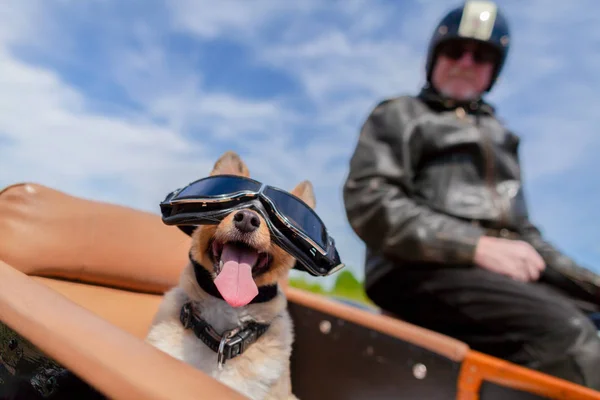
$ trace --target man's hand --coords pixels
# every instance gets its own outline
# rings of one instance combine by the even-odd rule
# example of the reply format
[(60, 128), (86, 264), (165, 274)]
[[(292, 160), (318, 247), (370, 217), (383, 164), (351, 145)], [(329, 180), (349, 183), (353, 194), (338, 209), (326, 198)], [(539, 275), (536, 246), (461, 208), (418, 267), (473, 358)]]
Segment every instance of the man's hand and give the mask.
[(505, 275), (522, 282), (536, 281), (546, 266), (544, 261), (535, 249), (528, 243), (523, 241), (484, 236), (480, 238), (475, 250), (474, 263), (478, 266), (487, 270)]

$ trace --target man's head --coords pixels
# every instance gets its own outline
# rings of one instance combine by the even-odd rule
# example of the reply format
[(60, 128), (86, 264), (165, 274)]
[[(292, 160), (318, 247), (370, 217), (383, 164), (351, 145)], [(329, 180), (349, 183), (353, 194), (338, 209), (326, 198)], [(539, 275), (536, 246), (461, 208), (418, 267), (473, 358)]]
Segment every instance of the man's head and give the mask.
[(489, 1), (467, 1), (464, 6), (450, 11), (439, 23), (430, 42), (426, 67), (427, 71), (427, 80), (440, 94), (461, 101), (465, 101), (477, 99), (485, 92), (490, 90), (495, 82), (504, 64), (509, 46), (509, 33), (508, 26), (506, 21), (494, 3)]

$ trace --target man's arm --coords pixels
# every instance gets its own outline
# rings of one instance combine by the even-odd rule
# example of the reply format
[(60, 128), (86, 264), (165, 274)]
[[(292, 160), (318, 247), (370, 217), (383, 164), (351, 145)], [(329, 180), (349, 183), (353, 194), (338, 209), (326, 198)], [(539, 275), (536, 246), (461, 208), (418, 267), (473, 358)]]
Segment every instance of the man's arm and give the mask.
[(541, 256), (544, 260), (547, 267), (545, 279), (556, 285), (561, 287), (575, 296), (582, 297), (587, 300), (600, 304), (600, 276), (587, 269), (580, 266), (571, 258), (567, 256), (548, 241), (544, 239), (539, 229), (526, 217), (522, 221), (519, 227), (519, 232), (523, 240), (529, 243)]
[[(522, 198), (524, 211), (523, 216), (517, 224), (517, 231), (520, 235), (522, 240), (530, 244), (540, 255), (543, 259), (546, 265), (546, 269), (540, 280), (561, 288), (574, 297), (589, 301), (595, 304), (600, 304), (600, 276), (587, 269), (580, 266), (571, 258), (567, 256), (548, 241), (544, 239), (540, 229), (532, 223), (530, 219), (526, 199)], [(523, 177), (519, 178), (523, 183)]]
[(439, 213), (426, 206), (417, 204), (409, 194), (412, 190), (412, 178), (405, 167), (411, 161), (398, 155), (410, 155), (408, 148), (392, 148), (392, 146), (410, 146), (403, 140), (405, 123), (396, 107), (390, 103), (382, 103), (372, 112), (363, 126), (356, 149), (351, 159), (349, 174), (343, 188), (343, 195), (347, 217), (356, 234), (365, 242), (368, 247), (389, 257), (424, 262), (435, 262), (451, 264), (472, 264), (475, 248), (479, 239), (484, 233), (482, 229), (471, 224), (445, 214)]
[(549, 242), (544, 239), (539, 229), (534, 225), (531, 222), (528, 218), (524, 218), (519, 227), (519, 232), (523, 240), (531, 244), (534, 248), (542, 257), (547, 265), (554, 267), (566, 266), (567, 267), (576, 265), (575, 261), (565, 255)]

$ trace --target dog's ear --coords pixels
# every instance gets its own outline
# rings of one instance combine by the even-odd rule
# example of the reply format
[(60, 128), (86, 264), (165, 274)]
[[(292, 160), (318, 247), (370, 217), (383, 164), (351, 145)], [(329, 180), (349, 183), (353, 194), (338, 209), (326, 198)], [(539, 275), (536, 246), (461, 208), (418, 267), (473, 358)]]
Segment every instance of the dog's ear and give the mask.
[(210, 175), (212, 176), (217, 175), (224, 175), (222, 174), (235, 175), (249, 177), (249, 171), (246, 165), (242, 160), (238, 154), (232, 151), (227, 151), (217, 160)]
[(301, 199), (313, 209), (316, 207), (316, 199), (314, 193), (313, 187), (310, 181), (306, 180), (300, 183), (290, 192)]

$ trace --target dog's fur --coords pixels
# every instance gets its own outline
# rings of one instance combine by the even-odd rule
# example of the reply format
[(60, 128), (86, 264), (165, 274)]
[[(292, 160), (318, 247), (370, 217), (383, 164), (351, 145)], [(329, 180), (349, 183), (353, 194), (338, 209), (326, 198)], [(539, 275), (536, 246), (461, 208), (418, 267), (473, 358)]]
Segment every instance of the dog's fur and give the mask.
[[(192, 365), (252, 399), (296, 399), (291, 390), (290, 373), (290, 358), (293, 339), (293, 325), (287, 310), (287, 301), (283, 292), (278, 287), (277, 295), (270, 301), (235, 307), (205, 292), (197, 283), (193, 267), (190, 262), (182, 272), (178, 286), (167, 292), (153, 321), (147, 337), (148, 342), (176, 358)], [(202, 225), (195, 230), (192, 236), (191, 256), (208, 270), (214, 279), (215, 275), (214, 262), (210, 255), (213, 240), (224, 242), (242, 239), (258, 250), (269, 254), (270, 260), (267, 271), (253, 278), (257, 286), (271, 285), (285, 280), (294, 263), (293, 257), (271, 242), (266, 222), (259, 216), (261, 224), (257, 230), (244, 236), (233, 225), (233, 212), (217, 225)], [(191, 330), (185, 330), (179, 318), (182, 305), (191, 300), (195, 311), (219, 333), (235, 328), (248, 318), (258, 322), (270, 324), (268, 330), (240, 356), (227, 361), (220, 371), (217, 366), (217, 354), (197, 338)], [(226, 152), (217, 161), (210, 175), (233, 174), (249, 177), (249, 172), (244, 162), (234, 152)], [(314, 208), (315, 202), (312, 186), (307, 180), (297, 185), (291, 192)]]

